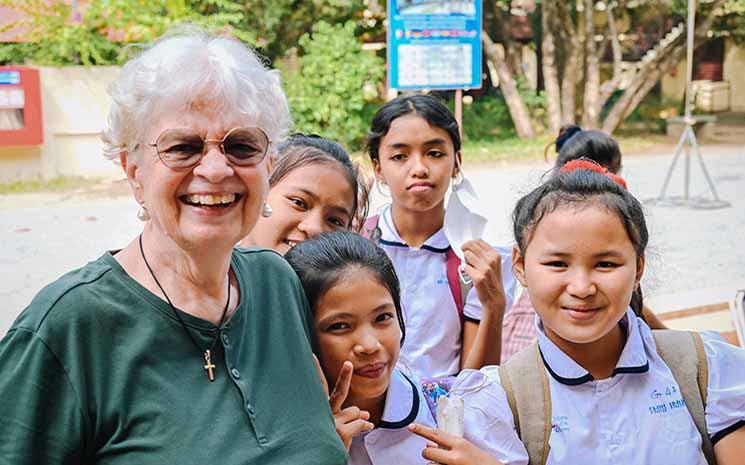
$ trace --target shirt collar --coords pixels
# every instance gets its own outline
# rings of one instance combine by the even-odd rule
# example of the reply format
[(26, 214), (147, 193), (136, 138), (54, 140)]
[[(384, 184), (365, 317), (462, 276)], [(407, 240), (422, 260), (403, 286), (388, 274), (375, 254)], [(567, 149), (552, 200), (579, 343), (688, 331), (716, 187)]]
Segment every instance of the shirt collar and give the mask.
[[(380, 241), (383, 245), (410, 248), (400, 236), (396, 228), (392, 218), (392, 207), (388, 204), (380, 215), (379, 226), (381, 233)], [(444, 228), (441, 228), (427, 239), (420, 248), (434, 252), (441, 253), (446, 253), (450, 247), (450, 245), (444, 232)]]
[(411, 380), (397, 369), (393, 371), (388, 389), (386, 395), (386, 399), (384, 409), (379, 428), (396, 429), (404, 428), (414, 421), (417, 417), (421, 406), (423, 405), (420, 398), (418, 387)]
[[(537, 335), (540, 351), (545, 366), (554, 379), (565, 385), (579, 385), (594, 380), (591, 374), (567, 355), (546, 336), (541, 322), (536, 318)], [(619, 323), (626, 332), (626, 343), (612, 375), (624, 373), (643, 373), (649, 371), (649, 364), (637, 318), (630, 307)]]

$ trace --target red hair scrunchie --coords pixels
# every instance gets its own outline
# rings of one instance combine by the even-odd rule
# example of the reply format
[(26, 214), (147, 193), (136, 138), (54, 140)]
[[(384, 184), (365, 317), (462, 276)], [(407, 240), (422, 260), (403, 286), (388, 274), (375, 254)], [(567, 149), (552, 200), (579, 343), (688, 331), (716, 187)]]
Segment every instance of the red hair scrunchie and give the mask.
[(594, 161), (586, 158), (571, 160), (561, 167), (559, 171), (562, 173), (568, 173), (580, 169), (584, 169), (599, 173), (607, 177), (625, 189), (628, 189), (626, 181), (622, 177), (612, 173)]

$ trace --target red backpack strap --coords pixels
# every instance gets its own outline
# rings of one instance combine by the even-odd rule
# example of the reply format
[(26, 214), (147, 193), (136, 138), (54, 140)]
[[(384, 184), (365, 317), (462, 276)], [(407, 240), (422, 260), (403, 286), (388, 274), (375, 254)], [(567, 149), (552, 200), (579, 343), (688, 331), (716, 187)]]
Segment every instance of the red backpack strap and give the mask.
[(464, 311), (465, 301), (462, 291), (458, 269), (461, 263), (461, 261), (451, 248), (448, 249), (446, 257), (446, 271), (448, 282), (453, 298), (455, 302), (461, 324), (462, 325), (464, 321)]
[(365, 219), (360, 234), (361, 236), (371, 240), (378, 245), (380, 239), (381, 233), (379, 226), (380, 215), (373, 215)]

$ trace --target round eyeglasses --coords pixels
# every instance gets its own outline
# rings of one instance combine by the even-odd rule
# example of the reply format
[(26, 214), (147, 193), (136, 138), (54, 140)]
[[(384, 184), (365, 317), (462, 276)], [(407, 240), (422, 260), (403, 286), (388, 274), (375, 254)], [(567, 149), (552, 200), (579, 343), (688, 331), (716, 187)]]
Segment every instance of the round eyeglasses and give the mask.
[(239, 166), (252, 166), (258, 164), (265, 158), (270, 142), (269, 138), (262, 129), (255, 127), (236, 127), (227, 132), (222, 139), (206, 139), (191, 130), (183, 128), (175, 128), (166, 130), (157, 137), (156, 142), (149, 145), (155, 148), (159, 158), (163, 164), (172, 169), (186, 169), (196, 166), (207, 151), (208, 144), (217, 144), (222, 154), (233, 164)]

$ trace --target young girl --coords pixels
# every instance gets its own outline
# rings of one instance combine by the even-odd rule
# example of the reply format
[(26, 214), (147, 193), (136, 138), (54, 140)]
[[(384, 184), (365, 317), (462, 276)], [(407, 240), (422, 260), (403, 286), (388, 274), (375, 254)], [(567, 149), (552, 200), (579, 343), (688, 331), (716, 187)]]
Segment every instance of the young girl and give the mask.
[[(422, 454), (427, 442), (406, 428), (415, 423), (432, 427), (436, 424), (417, 379), (395, 368), (405, 334), (398, 280), (391, 262), (383, 251), (368, 240), (350, 232), (332, 232), (319, 235), (296, 246), (285, 255), (287, 260), (299, 276), (313, 313), (314, 326), (309, 331), (317, 337), (317, 352), (322, 370), (321, 377), (325, 385), (333, 384), (334, 388), (329, 398), (338, 433), (349, 452), (349, 465), (427, 464), (431, 456)], [(437, 460), (444, 465), (458, 465), (460, 459), (484, 465), (498, 464), (495, 460), (466, 441), (461, 441), (461, 445)]]
[(347, 152), (340, 144), (321, 137), (297, 134), (290, 137), (279, 146), (270, 180), (270, 189), (267, 200), (269, 206), (249, 235), (242, 241), (241, 245), (270, 248), (283, 254), (296, 244), (320, 232), (350, 229), (357, 215), (364, 218), (366, 211), (367, 190)]
[(447, 274), (447, 266), (450, 244), (443, 230), (446, 194), (452, 182), (460, 176), (461, 141), (458, 126), (451, 112), (437, 98), (427, 95), (413, 95), (394, 99), (380, 108), (373, 119), (368, 139), (368, 148), (377, 182), (390, 191), (391, 202), (375, 220), (374, 231), (367, 234), (376, 239), (391, 259), (401, 282), (403, 311), (409, 338), (401, 353), (402, 362), (419, 377), (440, 377), (456, 374), (464, 367), (475, 368), (499, 361), (502, 320), (505, 311), (511, 304), (511, 293), (514, 283), (508, 259), (503, 260), (499, 252), (482, 240), (469, 241), (463, 246), (466, 272), (474, 284), (462, 305), (458, 305)]
[[(518, 354), (504, 366), (462, 373), (452, 388), (465, 393), (465, 437), (507, 464), (528, 464), (528, 453), (520, 439), (526, 440), (533, 425), (526, 418), (538, 419), (538, 431), (545, 436), (548, 446), (533, 463), (584, 465), (602, 463), (645, 464), (707, 464), (702, 448), (707, 451), (709, 438), (719, 465), (742, 463), (745, 444), (745, 350), (730, 345), (715, 335), (704, 333), (697, 338), (681, 332), (688, 342), (666, 352), (663, 333), (654, 333), (629, 307), (632, 293), (642, 279), (648, 235), (641, 203), (600, 168), (580, 159), (566, 164), (558, 174), (519, 201), (513, 214), (516, 243), (513, 258), (516, 275), (528, 292), (540, 319), (537, 344)], [(515, 405), (515, 397), (530, 394), (509, 386), (520, 383), (519, 376), (511, 376), (510, 365), (523, 358), (522, 374), (541, 378), (533, 386), (544, 406), (533, 411)], [(686, 353), (697, 339), (698, 366), (680, 376)], [(689, 396), (691, 386), (697, 386), (701, 394), (697, 400)], [(705, 436), (703, 442), (695, 421), (699, 421)], [(514, 418), (511, 407), (517, 411), (519, 422)], [(535, 355), (525, 363), (524, 354)]]

